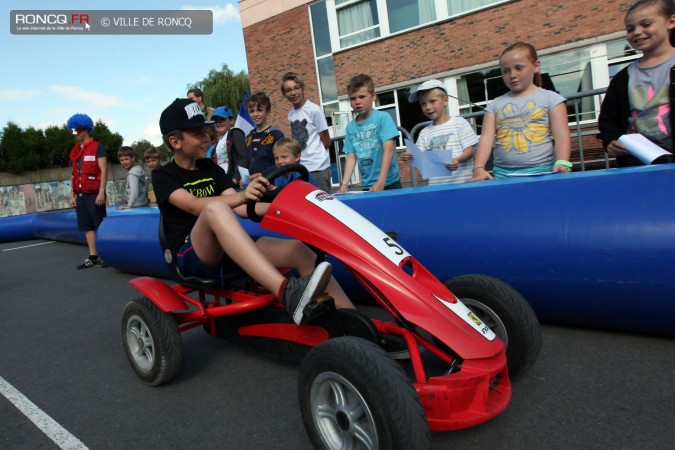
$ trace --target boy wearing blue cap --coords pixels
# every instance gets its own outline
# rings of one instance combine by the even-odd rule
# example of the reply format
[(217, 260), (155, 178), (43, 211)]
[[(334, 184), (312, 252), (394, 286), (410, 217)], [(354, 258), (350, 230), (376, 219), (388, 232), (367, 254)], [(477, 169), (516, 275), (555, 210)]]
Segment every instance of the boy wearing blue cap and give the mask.
[(215, 109), (211, 117), (213, 121), (218, 140), (216, 144), (211, 146), (208, 151), (207, 156), (215, 162), (239, 185), (241, 178), (239, 167), (248, 168), (248, 160), (246, 150), (245, 135), (241, 129), (233, 127), (235, 121), (233, 112), (228, 106), (221, 106)]
[[(225, 272), (239, 268), (275, 295), (298, 325), (303, 321), (305, 307), (314, 301), (316, 296), (326, 291), (333, 297), (338, 307), (353, 307), (347, 296), (331, 275), (331, 265), (325, 261), (315, 267), (316, 255), (308, 246), (297, 240), (262, 237), (254, 242), (241, 225), (237, 216), (246, 217), (246, 202), (257, 201), (271, 186), (262, 175), (251, 181), (244, 191), (236, 192), (234, 182), (210, 159), (206, 157), (209, 141), (206, 129), (212, 123), (206, 120), (198, 104), (188, 99), (177, 99), (161, 113), (160, 127), (165, 145), (174, 153), (173, 161), (153, 171), (152, 178), (157, 201), (163, 220), (165, 233), (176, 259), (176, 265), (184, 276), (221, 277)], [(300, 274), (300, 278), (285, 278), (276, 267), (293, 268)], [(259, 214), (269, 205), (259, 205)]]
[(77, 143), (71, 151), (72, 175), (70, 205), (76, 208), (76, 213), (79, 231), (84, 231), (89, 251), (89, 257), (81, 264), (75, 267), (79, 270), (95, 267), (106, 267), (98, 255), (95, 243), (96, 232), (102, 221), (106, 216), (107, 154), (101, 144), (88, 135), (93, 129), (93, 120), (85, 114), (75, 114), (68, 119), (67, 126), (76, 136)]
[(208, 148), (207, 156), (213, 160), (228, 173), (228, 164), (229, 160), (227, 152), (225, 150), (225, 139), (223, 139), (228, 133), (234, 122), (233, 112), (226, 106), (220, 106), (214, 110), (211, 116), (216, 132), (216, 144), (215, 144)]

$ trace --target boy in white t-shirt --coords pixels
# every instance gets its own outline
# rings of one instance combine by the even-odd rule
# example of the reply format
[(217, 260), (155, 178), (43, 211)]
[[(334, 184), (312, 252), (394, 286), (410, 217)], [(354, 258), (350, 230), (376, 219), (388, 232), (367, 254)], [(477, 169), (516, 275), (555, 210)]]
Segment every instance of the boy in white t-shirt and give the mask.
[(321, 108), (304, 97), (304, 82), (298, 74), (293, 72), (288, 72), (282, 77), (281, 86), (282, 93), (293, 106), (288, 116), (293, 138), (299, 142), (302, 148), (300, 161), (309, 171), (319, 187), (327, 193), (332, 193), (330, 157), (328, 151), (331, 144), (326, 118)]
[[(452, 158), (444, 165), (448, 170), (448, 176), (433, 177), (429, 179), (429, 185), (462, 182), (472, 177), (471, 161), (474, 155), (474, 148), (478, 141), (478, 137), (469, 123), (463, 117), (452, 117), (447, 113), (448, 99), (445, 85), (440, 80), (428, 80), (420, 85), (408, 98), (411, 103), (419, 102), (423, 112), (433, 122), (421, 131), (416, 144), (422, 151), (435, 150), (452, 150)], [(410, 161), (414, 155), (406, 151), (400, 158), (404, 161)]]

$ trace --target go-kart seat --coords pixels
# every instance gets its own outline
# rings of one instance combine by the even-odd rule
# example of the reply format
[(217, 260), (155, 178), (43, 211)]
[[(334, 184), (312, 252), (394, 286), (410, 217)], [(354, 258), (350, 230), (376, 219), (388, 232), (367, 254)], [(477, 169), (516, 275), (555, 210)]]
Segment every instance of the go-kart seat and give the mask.
[(224, 288), (228, 281), (239, 279), (247, 276), (243, 270), (239, 271), (234, 271), (225, 275), (222, 280), (219, 278), (206, 278), (195, 276), (184, 276), (180, 271), (176, 264), (176, 257), (175, 253), (168, 244), (165, 233), (162, 214), (160, 213), (159, 229), (158, 231), (160, 244), (163, 252), (164, 259), (168, 269), (171, 278), (175, 281), (185, 286), (201, 288), (203, 287), (210, 288)]

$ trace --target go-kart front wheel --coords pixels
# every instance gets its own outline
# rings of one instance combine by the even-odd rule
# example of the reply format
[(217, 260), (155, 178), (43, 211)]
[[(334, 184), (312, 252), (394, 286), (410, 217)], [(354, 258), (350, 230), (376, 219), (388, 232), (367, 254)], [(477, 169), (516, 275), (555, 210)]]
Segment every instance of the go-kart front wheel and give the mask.
[(425, 412), (418, 395), (400, 366), (375, 344), (364, 339), (353, 337), (340, 337), (326, 341), (311, 350), (301, 364), (298, 384), (299, 398), (303, 422), (314, 447), (320, 449), (421, 449), (430, 447), (430, 433)]
[(539, 354), (541, 346), (541, 337), (539, 323), (534, 312), (528, 303), (513, 287), (498, 279), (484, 275), (462, 275), (447, 282), (446, 287), (457, 297), (475, 314), (500, 338), (506, 343), (507, 347), (506, 351), (509, 376), (514, 377), (528, 370), (535, 362)]
[(180, 369), (182, 358), (182, 344), (176, 321), (172, 316), (161, 311), (146, 296), (129, 302), (124, 308), (122, 320), (122, 334), (125, 351), (132, 368), (141, 379), (152, 386), (159, 386), (171, 380)]

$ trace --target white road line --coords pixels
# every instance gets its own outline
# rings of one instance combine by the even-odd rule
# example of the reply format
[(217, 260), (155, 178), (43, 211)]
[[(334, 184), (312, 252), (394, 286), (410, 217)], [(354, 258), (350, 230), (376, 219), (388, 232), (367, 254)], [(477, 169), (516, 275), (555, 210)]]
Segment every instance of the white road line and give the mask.
[(0, 376), (0, 393), (6, 398), (29, 419), (60, 448), (66, 450), (84, 450), (89, 449), (83, 443), (45, 413)]
[(28, 245), (19, 247), (4, 249), (2, 250), (3, 252), (27, 248), (37, 246), (51, 244), (55, 242), (56, 241), (49, 241), (47, 242), (46, 242), (35, 244)]

